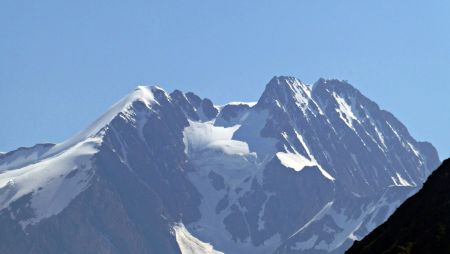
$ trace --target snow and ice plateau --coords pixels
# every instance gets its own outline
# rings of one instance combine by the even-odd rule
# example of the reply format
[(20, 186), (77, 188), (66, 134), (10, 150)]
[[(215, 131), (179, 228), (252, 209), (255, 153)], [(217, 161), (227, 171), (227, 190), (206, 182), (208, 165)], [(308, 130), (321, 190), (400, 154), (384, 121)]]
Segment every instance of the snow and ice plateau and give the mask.
[(435, 148), (429, 143), (416, 141), (400, 121), (344, 81), (319, 79), (314, 85), (307, 85), (292, 77), (274, 77), (267, 85), (260, 99), (256, 103), (234, 102), (219, 106), (190, 92), (186, 93), (176, 90), (170, 94), (157, 86), (140, 86), (113, 106), (87, 129), (61, 144), (44, 144), (0, 154), (0, 253), (292, 253), (343, 253), (354, 240), (360, 239), (381, 223), (408, 197), (417, 191), (430, 173), (440, 163)]

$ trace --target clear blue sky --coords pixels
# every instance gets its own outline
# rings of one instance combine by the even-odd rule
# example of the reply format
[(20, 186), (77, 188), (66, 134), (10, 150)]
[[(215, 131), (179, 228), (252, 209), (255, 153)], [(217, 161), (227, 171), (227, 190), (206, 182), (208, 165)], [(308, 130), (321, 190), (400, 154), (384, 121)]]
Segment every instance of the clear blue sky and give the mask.
[(159, 84), (169, 91), (176, 88), (210, 98), (217, 104), (239, 100), (257, 100), (269, 79), (275, 75), (293, 75), (310, 84), (320, 77), (346, 79), (383, 108), (393, 112), (408, 128), (415, 138), (432, 142), (440, 151), (441, 158), (450, 156), (450, 1), (397, 1), (387, 0), (369, 1), (268, 1), (260, 0), (218, 1), (214, 0), (196, 1), (91, 1), (45, 1), (1, 0), (0, 8), (0, 152), (41, 142), (60, 142), (85, 127), (115, 102), (139, 84)]

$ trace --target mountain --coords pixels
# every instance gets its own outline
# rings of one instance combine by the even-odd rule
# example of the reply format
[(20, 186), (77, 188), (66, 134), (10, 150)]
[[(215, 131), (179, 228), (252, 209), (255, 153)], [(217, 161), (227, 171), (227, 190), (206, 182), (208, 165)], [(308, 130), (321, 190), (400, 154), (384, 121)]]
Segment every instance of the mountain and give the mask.
[(217, 107), (208, 99), (176, 90), (169, 94), (158, 86), (138, 87), (112, 107), (88, 128), (61, 144), (42, 144), (0, 155), (0, 253), (290, 253), (343, 253), (355, 239), (360, 239), (386, 219), (397, 206), (417, 191), (431, 172), (440, 162), (436, 151), (430, 143), (416, 141), (392, 114), (383, 110), (345, 81), (320, 79), (311, 87), (292, 77), (274, 77), (267, 85), (260, 99), (255, 103), (236, 102)]
[(352, 254), (361, 253), (386, 253), (384, 254), (393, 253), (417, 254), (424, 253), (450, 253), (450, 184), (450, 159), (446, 159), (443, 163), (428, 179), (421, 190), (401, 205), (387, 221), (373, 231), (360, 242), (356, 242), (346, 253)]

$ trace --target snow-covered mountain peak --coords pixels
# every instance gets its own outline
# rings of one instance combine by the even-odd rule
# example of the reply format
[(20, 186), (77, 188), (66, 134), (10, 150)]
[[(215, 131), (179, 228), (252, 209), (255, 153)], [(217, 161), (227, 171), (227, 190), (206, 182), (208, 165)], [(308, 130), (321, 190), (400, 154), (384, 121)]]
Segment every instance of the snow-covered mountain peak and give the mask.
[(333, 101), (338, 100), (337, 97), (342, 98), (346, 101), (352, 101), (353, 104), (372, 104), (369, 106), (376, 106), (378, 110), (378, 106), (363, 95), (362, 95), (360, 91), (344, 80), (332, 79), (327, 79), (321, 78), (312, 85), (312, 93), (314, 97), (321, 105), (325, 107), (329, 105), (329, 100)]
[[(105, 133), (111, 126), (114, 119), (118, 117), (130, 122), (138, 120), (138, 114), (145, 107), (148, 112), (152, 111), (152, 108), (169, 99), (168, 94), (161, 88), (157, 86), (139, 86), (111, 107), (100, 117), (84, 130), (66, 141), (55, 145), (51, 144), (37, 145), (27, 149), (23, 148), (0, 156), (0, 210), (21, 199), (26, 199), (31, 209), (28, 215), (18, 219), (23, 227), (36, 223), (45, 218), (57, 214), (69, 204), (71, 200), (87, 187), (93, 174), (92, 167), (92, 159), (98, 152), (104, 140)], [(11, 211), (11, 216), (19, 216), (17, 211)]]
[(321, 78), (312, 85), (305, 84), (300, 79), (289, 76), (275, 76), (268, 83), (259, 101), (259, 102), (273, 104), (273, 103), (285, 105), (293, 100), (297, 104), (307, 104), (308, 102), (317, 100), (322, 102), (327, 100), (329, 98), (328, 94), (334, 94), (347, 99), (351, 97), (365, 97), (355, 88), (345, 80), (331, 79), (327, 79)]
[(273, 77), (267, 85), (258, 103), (261, 104), (270, 104), (285, 105), (293, 98), (300, 102), (305, 102), (310, 99), (311, 87), (303, 83), (298, 79), (293, 77), (283, 76), (277, 76)]
[(333, 79), (328, 79), (321, 77), (312, 85), (313, 89), (316, 89), (320, 87), (324, 87), (328, 89), (334, 90), (338, 90), (342, 91), (346, 90), (349, 91), (353, 91), (358, 90), (352, 86), (347, 80)]
[(102, 142), (103, 131), (108, 127), (115, 117), (132, 117), (133, 105), (137, 102), (141, 102), (148, 110), (154, 105), (159, 104), (158, 100), (162, 97), (168, 98), (166, 92), (161, 88), (157, 86), (138, 86), (130, 93), (108, 109), (103, 115), (96, 120), (84, 130), (65, 141), (57, 144), (49, 144), (39, 145), (29, 148), (21, 148), (11, 152), (4, 154), (0, 157), (0, 171), (5, 170), (10, 170), (29, 165), (38, 161), (53, 157), (59, 156), (78, 144), (88, 142), (88, 140), (93, 139), (99, 144)]
[(206, 98), (201, 98), (195, 94), (191, 92), (187, 92), (185, 93), (179, 90), (174, 90), (170, 95), (171, 101), (176, 105), (181, 108), (181, 109), (187, 116), (190, 120), (199, 121), (209, 121), (217, 117), (220, 108), (213, 105), (212, 101)]
[(130, 114), (130, 110), (135, 102), (142, 102), (147, 108), (151, 108), (152, 105), (159, 104), (158, 100), (162, 97), (167, 97), (167, 93), (163, 89), (158, 86), (137, 86), (134, 90), (120, 100), (108, 109), (107, 111), (84, 130), (75, 135), (66, 141), (58, 144), (47, 153), (49, 154), (53, 154), (64, 150), (82, 141), (94, 136), (101, 135), (101, 130), (108, 126), (111, 121), (116, 117), (120, 115), (127, 116)]
[(61, 253), (53, 242), (62, 243), (64, 249), (76, 254), (90, 248), (96, 253), (106, 250), (110, 253), (188, 253), (185, 250), (232, 253), (341, 253), (354, 239), (358, 239), (384, 220), (394, 208), (419, 186), (438, 162), (436, 151), (431, 145), (414, 140), (403, 125), (391, 114), (384, 111), (345, 81), (320, 79), (312, 87), (293, 77), (279, 76), (271, 80), (257, 103), (229, 103), (223, 106), (215, 106), (212, 101), (190, 92), (174, 91), (169, 94), (158, 86), (138, 86), (86, 129), (67, 141), (56, 145), (41, 145), (0, 155), (0, 235), (7, 237), (0, 244), (0, 253), (27, 253), (31, 247), (46, 253)]

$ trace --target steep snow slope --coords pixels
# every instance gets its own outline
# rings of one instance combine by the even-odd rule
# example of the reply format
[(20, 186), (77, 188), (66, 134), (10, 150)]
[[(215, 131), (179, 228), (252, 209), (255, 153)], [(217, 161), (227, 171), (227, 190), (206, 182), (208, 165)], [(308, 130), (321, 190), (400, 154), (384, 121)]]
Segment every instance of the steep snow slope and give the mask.
[[(8, 207), (11, 203), (31, 193), (30, 207), (34, 213), (33, 217), (21, 222), (22, 227), (36, 223), (43, 219), (61, 212), (70, 202), (74, 198), (86, 188), (93, 173), (91, 162), (93, 155), (97, 153), (104, 134), (101, 130), (107, 127), (114, 117), (120, 114), (127, 115), (132, 103), (140, 101), (149, 106), (155, 102), (151, 90), (156, 87), (145, 87), (141, 86), (113, 106), (101, 117), (86, 129), (63, 143), (52, 145), (37, 146), (30, 149), (22, 149), (8, 156), (4, 154), (0, 170), (5, 171), (0, 174), (0, 210)], [(14, 161), (9, 159), (14, 156)]]
[[(30, 208), (33, 209), (34, 216), (24, 221), (20, 221), (21, 225), (25, 226), (36, 223), (43, 219), (57, 214), (65, 208), (69, 202), (85, 189), (89, 183), (90, 177), (92, 176), (90, 158), (97, 152), (96, 148), (98, 145), (99, 139), (90, 138), (73, 146), (61, 153), (38, 162), (18, 169), (11, 169), (0, 174), (0, 210), (8, 207), (11, 203), (28, 194), (32, 194), (30, 202)], [(10, 212), (14, 217), (14, 211)]]
[(191, 235), (184, 226), (183, 224), (179, 224), (174, 226), (175, 235), (179, 246), (180, 246), (180, 249), (183, 254), (224, 254), (221, 252), (219, 252), (213, 249), (213, 247), (209, 244), (201, 241)]

